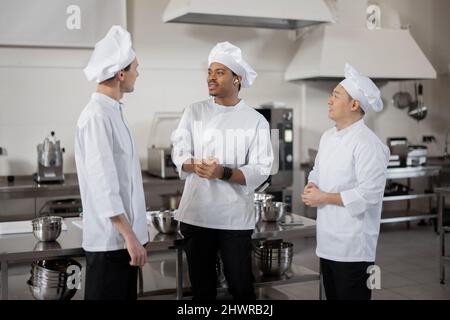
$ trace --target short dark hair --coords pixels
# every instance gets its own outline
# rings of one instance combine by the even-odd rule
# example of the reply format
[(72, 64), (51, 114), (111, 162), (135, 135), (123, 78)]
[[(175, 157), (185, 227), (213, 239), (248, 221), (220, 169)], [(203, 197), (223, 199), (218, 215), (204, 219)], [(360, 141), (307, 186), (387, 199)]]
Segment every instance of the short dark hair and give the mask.
[(365, 111), (363, 110), (361, 106), (361, 102), (360, 101), (355, 99), (347, 92), (348, 98), (349, 96), (349, 101), (353, 100), (358, 101), (359, 105), (359, 108), (361, 116), (364, 116), (365, 115)]
[[(129, 71), (131, 67), (131, 63), (124, 68), (118, 71), (124, 70), (125, 71)], [(115, 77), (116, 74), (113, 74), (115, 75), (107, 79), (102, 81), (103, 82), (105, 82), (111, 80)]]
[(362, 108), (360, 104), (360, 113), (363, 117), (365, 114), (365, 112)]

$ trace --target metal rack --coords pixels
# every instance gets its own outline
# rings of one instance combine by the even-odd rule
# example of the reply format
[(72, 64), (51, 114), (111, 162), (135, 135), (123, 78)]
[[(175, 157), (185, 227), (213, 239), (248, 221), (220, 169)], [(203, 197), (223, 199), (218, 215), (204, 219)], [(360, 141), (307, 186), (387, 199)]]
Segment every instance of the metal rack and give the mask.
[(437, 193), (438, 209), (438, 223), (439, 241), (440, 263), (440, 283), (443, 284), (445, 283), (445, 263), (450, 261), (450, 255), (446, 255), (445, 248), (445, 237), (447, 233), (450, 233), (450, 226), (445, 226), (443, 216), (444, 218), (445, 198), (450, 196), (450, 188), (448, 187), (446, 188), (436, 188), (435, 192)]
[[(424, 193), (385, 196), (382, 203), (396, 201), (406, 201), (406, 211), (387, 211), (383, 210), (382, 215), (381, 223), (407, 222), (408, 226), (410, 221), (428, 219), (437, 217), (437, 214), (431, 214), (432, 203), (436, 198), (436, 193)], [(441, 166), (420, 166), (418, 167), (390, 168), (387, 171), (387, 180), (400, 179), (407, 179), (407, 185), (409, 189), (411, 185), (411, 179), (415, 178), (426, 177), (428, 178), (428, 189), (433, 190), (433, 177), (438, 177), (441, 169)], [(411, 201), (419, 199), (429, 199), (429, 212), (422, 212), (412, 209)]]

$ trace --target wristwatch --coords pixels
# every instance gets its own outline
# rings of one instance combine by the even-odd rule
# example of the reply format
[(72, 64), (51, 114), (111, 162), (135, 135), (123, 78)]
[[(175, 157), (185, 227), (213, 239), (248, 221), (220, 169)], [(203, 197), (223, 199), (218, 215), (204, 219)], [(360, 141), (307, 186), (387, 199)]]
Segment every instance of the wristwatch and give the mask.
[(226, 181), (230, 179), (232, 175), (232, 169), (228, 167), (225, 167), (224, 165), (223, 170), (223, 177), (219, 179), (222, 180)]

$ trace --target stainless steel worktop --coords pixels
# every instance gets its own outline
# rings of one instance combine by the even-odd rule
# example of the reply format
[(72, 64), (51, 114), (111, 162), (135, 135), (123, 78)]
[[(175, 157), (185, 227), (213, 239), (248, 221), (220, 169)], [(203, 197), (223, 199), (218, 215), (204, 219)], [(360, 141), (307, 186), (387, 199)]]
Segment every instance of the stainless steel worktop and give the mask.
[(412, 178), (430, 176), (438, 176), (442, 167), (440, 166), (418, 166), (414, 167), (389, 168), (387, 168), (387, 179), (391, 179)]
[[(74, 174), (65, 174), (65, 181), (62, 183), (39, 184), (34, 181), (32, 176), (16, 176), (13, 183), (9, 183), (6, 177), (0, 177), (0, 200), (31, 198), (68, 196), (79, 195), (79, 189), (77, 175), (73, 173)], [(158, 193), (163, 192), (173, 192), (178, 189), (182, 190), (185, 182), (178, 179), (163, 179), (151, 176), (145, 172), (142, 172), (143, 185), (145, 192), (149, 192), (153, 191)]]
[[(56, 242), (43, 243), (38, 241), (32, 233), (0, 235), (0, 250), (2, 299), (7, 299), (8, 295), (8, 265), (14, 263), (45, 259), (64, 257), (80, 256), (84, 256), (84, 251), (81, 246), (82, 242), (82, 229), (72, 223), (75, 221), (81, 221), (81, 218), (67, 218), (63, 220), (67, 226), (67, 230), (63, 231)], [(286, 220), (288, 222), (292, 222), (297, 223), (292, 225), (283, 225), (273, 222), (260, 222), (255, 230), (252, 237), (255, 239), (284, 238), (301, 238), (315, 235), (315, 221), (296, 214), (288, 214)], [(148, 229), (150, 237), (150, 241), (146, 248), (150, 251), (155, 250), (167, 250), (175, 246), (177, 241), (183, 238), (180, 234), (160, 234), (150, 223)], [(181, 252), (179, 245), (177, 251), (180, 260), (181, 258)], [(181, 292), (176, 294), (180, 296)]]

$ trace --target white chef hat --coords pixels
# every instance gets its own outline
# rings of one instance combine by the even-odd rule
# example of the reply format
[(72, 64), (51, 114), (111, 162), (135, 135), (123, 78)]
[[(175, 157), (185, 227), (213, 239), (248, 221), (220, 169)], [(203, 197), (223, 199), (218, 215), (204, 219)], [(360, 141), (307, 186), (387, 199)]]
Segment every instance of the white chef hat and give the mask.
[(383, 103), (381, 99), (380, 92), (378, 88), (371, 79), (366, 76), (362, 75), (353, 67), (350, 64), (346, 63), (345, 68), (345, 79), (340, 83), (345, 89), (350, 96), (354, 99), (359, 101), (360, 105), (364, 112), (366, 112), (371, 108), (376, 112), (382, 111), (383, 107)]
[(219, 42), (215, 46), (211, 51), (208, 58), (208, 65), (211, 65), (211, 63), (216, 62), (220, 63), (224, 65), (230, 69), (236, 74), (242, 77), (241, 86), (244, 87), (250, 87), (257, 75), (257, 74), (252, 68), (242, 57), (241, 49), (232, 44), (228, 42)]
[(113, 25), (104, 38), (99, 41), (96, 45), (93, 53), (88, 64), (84, 70), (85, 75), (89, 81), (95, 80), (98, 83), (113, 77), (117, 72), (126, 67), (135, 59), (136, 55), (132, 48), (132, 45), (130, 33), (119, 25)]

